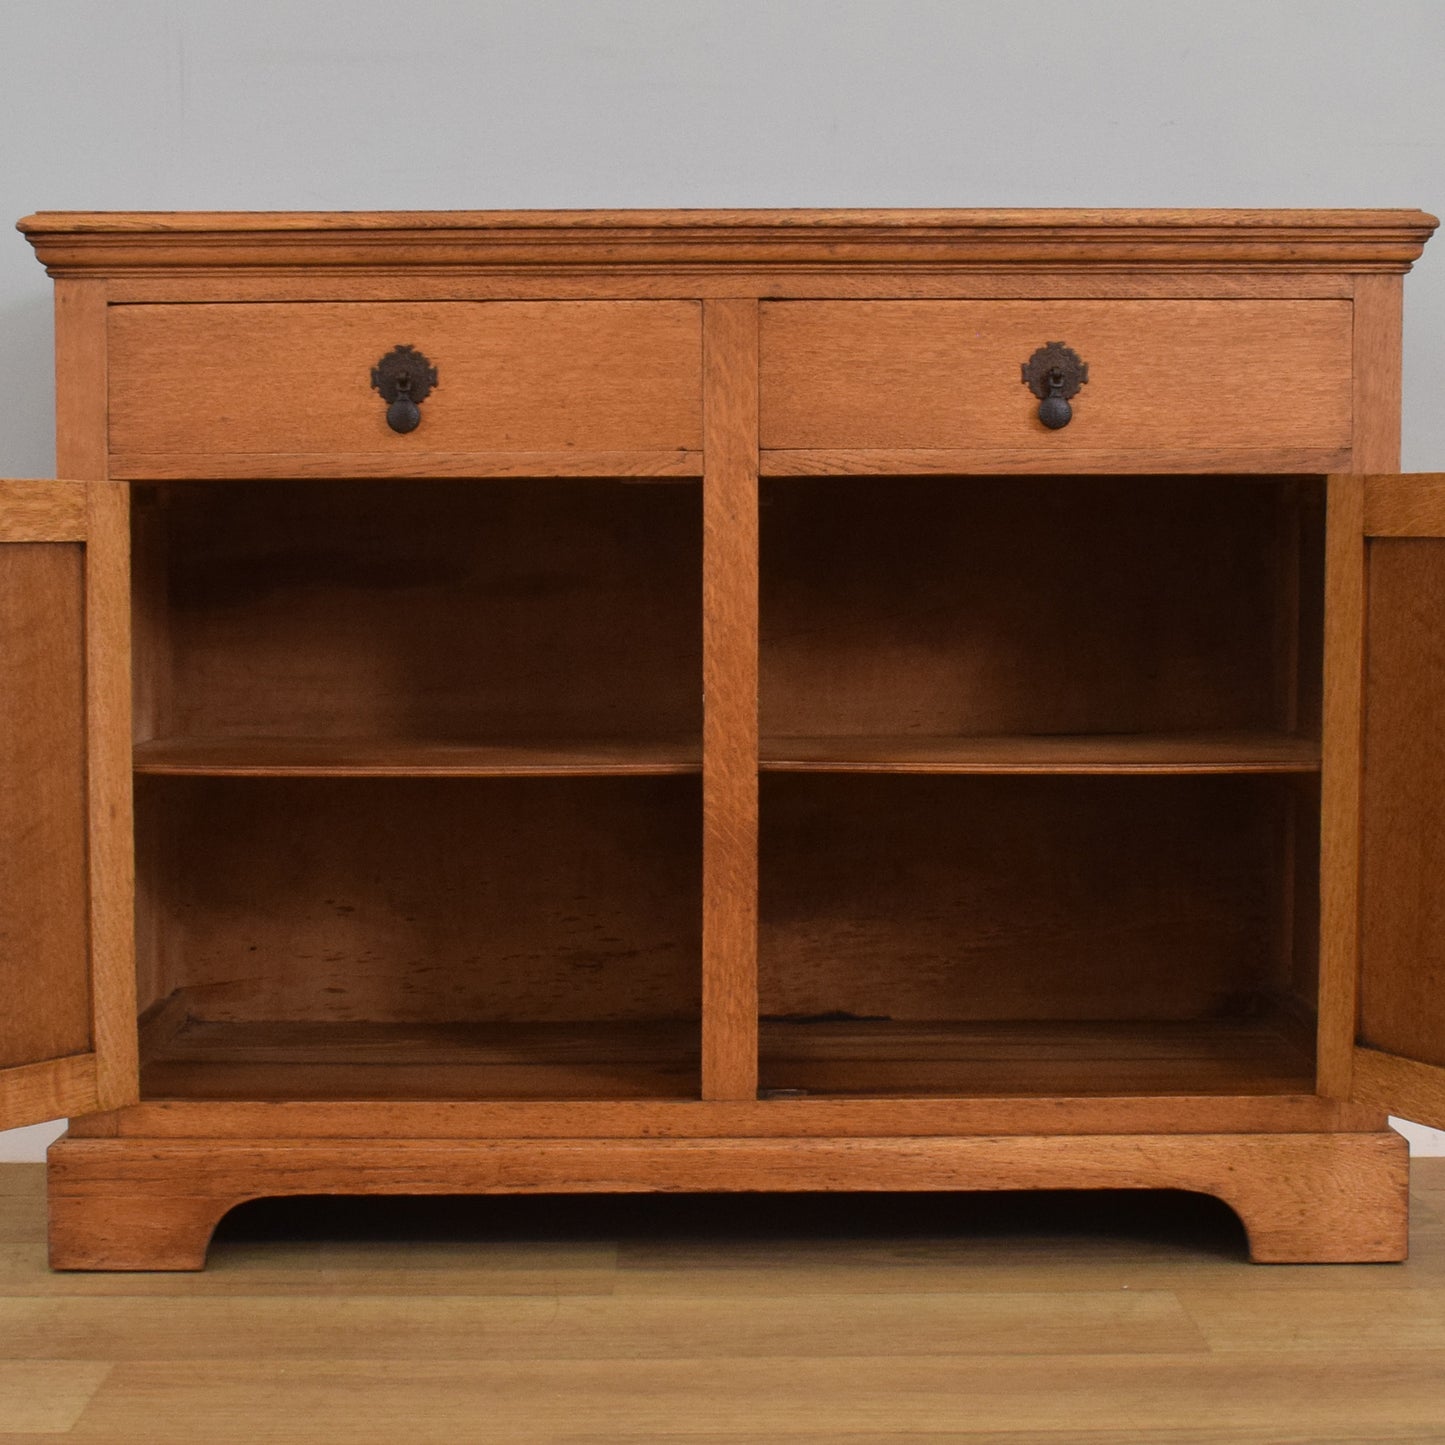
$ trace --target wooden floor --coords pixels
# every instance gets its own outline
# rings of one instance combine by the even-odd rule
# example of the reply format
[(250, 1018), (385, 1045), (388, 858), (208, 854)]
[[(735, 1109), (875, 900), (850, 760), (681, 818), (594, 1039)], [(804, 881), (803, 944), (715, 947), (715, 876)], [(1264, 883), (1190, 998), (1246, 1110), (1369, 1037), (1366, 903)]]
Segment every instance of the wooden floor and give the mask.
[(1445, 1441), (1445, 1159), (1416, 1161), (1413, 1257), (1407, 1265), (1295, 1267), (1246, 1265), (1240, 1229), (1222, 1205), (1179, 1195), (357, 1201), (338, 1208), (309, 1200), (254, 1205), (229, 1217), (202, 1275), (54, 1275), (44, 1266), (42, 1167), (0, 1164), (0, 1445), (68, 1439), (129, 1445), (502, 1445), (506, 1442), (871, 1445), (904, 1441), (1080, 1444), (1198, 1442)]

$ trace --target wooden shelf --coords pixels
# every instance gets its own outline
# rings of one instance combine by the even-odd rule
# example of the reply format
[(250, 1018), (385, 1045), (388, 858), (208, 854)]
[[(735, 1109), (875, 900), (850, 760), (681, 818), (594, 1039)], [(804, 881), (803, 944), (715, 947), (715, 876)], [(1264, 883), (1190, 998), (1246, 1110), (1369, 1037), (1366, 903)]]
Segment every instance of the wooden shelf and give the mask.
[(495, 741), (480, 743), (444, 742), (401, 739), (168, 738), (138, 743), (134, 750), (134, 771), (143, 775), (266, 777), (539, 777), (699, 774), (701, 768), (701, 743), (682, 739), (617, 739)]
[[(900, 736), (764, 738), (759, 765), (766, 772), (949, 774), (1144, 774), (1318, 773), (1321, 763), (1317, 740), (1260, 733), (1225, 734), (929, 737)], [(138, 743), (133, 751), (136, 774), (178, 776), (463, 776), (606, 776), (695, 774), (701, 771), (701, 743), (682, 739), (444, 742), (401, 739), (167, 738)]]
[[(210, 1022), (186, 1017), (182, 994), (145, 1026), (141, 1094), (147, 1099), (588, 1099), (697, 1098), (700, 1025), (684, 1020), (543, 1023)], [(762, 1019), (761, 1080), (763, 1093), (851, 1096), (1107, 1097), (1111, 1096), (1302, 1095), (1314, 1090), (1312, 1057), (1305, 1027), (1281, 1014), (1259, 1019), (1144, 1022), (998, 1022)]]
[(291, 1099), (617, 1099), (698, 1097), (699, 1024), (683, 1020), (544, 1023), (203, 1022), (179, 1015), (173, 1005), (144, 1031), (140, 1093), (145, 1098)]
[(763, 1089), (829, 1095), (916, 1095), (1049, 1096), (1302, 1094), (1314, 1090), (1314, 1067), (1305, 1028), (1282, 1015), (1248, 1020), (1017, 1022), (762, 1019), (760, 1081)]
[(1265, 733), (1180, 734), (1096, 734), (935, 737), (910, 735), (890, 736), (773, 737), (763, 739), (761, 769), (774, 772), (957, 774), (1169, 774), (1312, 773), (1320, 771), (1320, 746), (1317, 740)]

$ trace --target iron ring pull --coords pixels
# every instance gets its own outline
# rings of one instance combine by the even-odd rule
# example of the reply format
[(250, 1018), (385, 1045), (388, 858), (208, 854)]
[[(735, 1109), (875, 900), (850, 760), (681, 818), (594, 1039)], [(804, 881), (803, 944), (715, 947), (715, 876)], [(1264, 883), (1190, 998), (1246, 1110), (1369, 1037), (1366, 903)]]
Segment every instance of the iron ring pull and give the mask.
[(403, 434), (416, 430), (421, 420), (420, 405), (438, 384), (437, 370), (414, 346), (408, 344), (397, 346), (383, 357), (371, 371), (371, 385), (387, 403), (386, 421), (393, 431)]
[(1052, 430), (1060, 429), (1070, 422), (1073, 412), (1070, 400), (1088, 380), (1088, 366), (1071, 348), (1061, 341), (1053, 341), (1039, 348), (1022, 366), (1022, 380), (1039, 400), (1037, 415), (1041, 424)]

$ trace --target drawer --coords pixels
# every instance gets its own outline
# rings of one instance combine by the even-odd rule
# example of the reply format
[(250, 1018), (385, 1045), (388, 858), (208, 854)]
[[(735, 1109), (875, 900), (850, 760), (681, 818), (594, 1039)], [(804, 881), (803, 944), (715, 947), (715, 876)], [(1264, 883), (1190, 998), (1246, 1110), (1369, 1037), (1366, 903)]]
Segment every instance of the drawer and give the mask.
[[(1019, 449), (1066, 465), (1071, 455), (1153, 452), (1179, 463), (1177, 453), (1197, 450), (1342, 452), (1351, 438), (1352, 306), (1347, 300), (1099, 301), (901, 301), (781, 302), (764, 304), (761, 323), (761, 442), (769, 449)], [(1061, 340), (1088, 365), (1088, 380), (1074, 399), (1070, 424), (1051, 432), (1037, 418), (1038, 400), (1022, 382), (1021, 367), (1037, 348)]]
[[(111, 307), (108, 326), (111, 472), (112, 476), (233, 476), (458, 474), (515, 471), (696, 470), (696, 462), (663, 455), (694, 451), (701, 446), (701, 310), (696, 302), (569, 302), (315, 303), (120, 305)], [(372, 368), (399, 344), (415, 346), (437, 370), (437, 386), (420, 406), (420, 425), (402, 434), (387, 425), (385, 402), (372, 385)]]

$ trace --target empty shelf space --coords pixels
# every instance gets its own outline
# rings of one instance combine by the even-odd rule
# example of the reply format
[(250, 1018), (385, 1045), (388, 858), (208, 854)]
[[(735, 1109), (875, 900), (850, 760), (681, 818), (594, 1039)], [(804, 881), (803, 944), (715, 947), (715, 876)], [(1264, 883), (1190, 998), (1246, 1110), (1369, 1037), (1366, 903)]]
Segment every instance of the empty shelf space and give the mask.
[(822, 1018), (815, 1019), (763, 1018), (761, 1025), (761, 1090), (836, 1095), (1112, 1096), (1117, 1095), (1234, 1095), (1311, 1093), (1314, 1088), (1313, 1060), (1305, 1027), (1282, 1016), (1248, 1020), (955, 1022)]
[(771, 738), (1067, 738), (1308, 735), (1319, 732), (1324, 492), (1317, 480), (1117, 477), (827, 477), (763, 485), (760, 529), (760, 710), (762, 735)]
[(668, 775), (698, 773), (701, 767), (701, 742), (680, 738), (652, 740), (612, 739), (451, 742), (392, 739), (244, 738), (167, 738), (136, 744), (133, 763), (137, 774), (177, 776), (336, 777), (533, 777)]
[(1165, 774), (1235, 773), (1314, 773), (1320, 769), (1320, 746), (1317, 740), (1269, 733), (1233, 732), (1228, 733), (996, 735), (992, 736), (920, 736), (916, 735), (773, 737), (763, 739), (760, 767), (766, 771), (789, 772), (949, 774)]
[(298, 1099), (608, 1099), (697, 1097), (699, 1024), (687, 1021), (367, 1023), (363, 1022), (212, 1022), (178, 1015), (174, 1003), (144, 1031), (141, 1088), (144, 1098)]
[(142, 737), (164, 740), (328, 740), (334, 745), (535, 740), (546, 762), (552, 743), (609, 746), (701, 737), (701, 518), (699, 489), (555, 479), (498, 481), (483, 487), (459, 480), (174, 483), (138, 488), (132, 522), (136, 695)]

